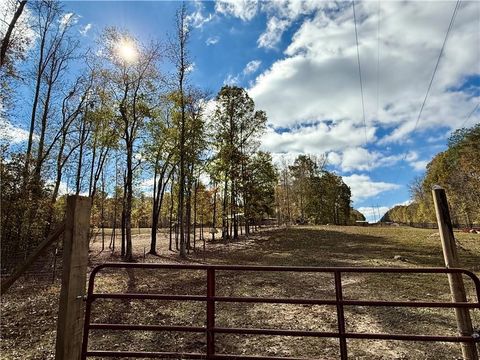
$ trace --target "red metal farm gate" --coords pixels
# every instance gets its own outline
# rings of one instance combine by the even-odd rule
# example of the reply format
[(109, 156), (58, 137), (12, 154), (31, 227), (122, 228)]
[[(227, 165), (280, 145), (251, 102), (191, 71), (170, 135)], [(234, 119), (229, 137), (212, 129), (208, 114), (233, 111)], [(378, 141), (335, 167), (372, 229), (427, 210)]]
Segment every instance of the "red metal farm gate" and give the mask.
[[(106, 263), (95, 267), (90, 276), (86, 301), (86, 310), (82, 350), (82, 359), (89, 357), (169, 358), (196, 359), (293, 359), (293, 358), (265, 356), (248, 356), (221, 354), (215, 353), (215, 334), (234, 334), (267, 335), (328, 338), (338, 338), (341, 358), (347, 360), (347, 339), (399, 340), (410, 341), (469, 343), (476, 343), (480, 341), (478, 334), (469, 334), (461, 336), (449, 336), (347, 332), (345, 325), (344, 306), (439, 308), (455, 308), (480, 309), (480, 279), (473, 273), (464, 269), (444, 268), (384, 268), (338, 267), (291, 267), (257, 266), (201, 265), (155, 264)], [(342, 277), (343, 273), (424, 274), (461, 274), (471, 278), (475, 287), (477, 301), (472, 303), (464, 302), (387, 301), (346, 300), (343, 296), (342, 285)], [(289, 330), (283, 329), (237, 328), (215, 327), (215, 304), (220, 302), (240, 303), (336, 305), (338, 331), (334, 332)], [(216, 275), (218, 271), (235, 272), (282, 272), (325, 273), (332, 274), (335, 286), (335, 299), (284, 298), (268, 297), (239, 297), (217, 296), (215, 287)], [(91, 323), (92, 304), (98, 299), (128, 299), (189, 301), (206, 303), (206, 327)], [(105, 268), (198, 270), (206, 272), (207, 290), (205, 296), (189, 295), (122, 293), (94, 293), (95, 279), (99, 271)], [(89, 350), (88, 345), (89, 330), (115, 330), (179, 332), (192, 332), (206, 334), (206, 353), (148, 352)]]

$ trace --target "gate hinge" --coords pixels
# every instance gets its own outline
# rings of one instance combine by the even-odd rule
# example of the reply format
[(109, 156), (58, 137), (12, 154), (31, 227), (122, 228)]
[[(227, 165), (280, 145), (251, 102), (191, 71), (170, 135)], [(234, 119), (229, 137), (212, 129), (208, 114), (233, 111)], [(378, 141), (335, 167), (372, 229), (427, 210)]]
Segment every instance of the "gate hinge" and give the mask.
[(472, 336), (475, 342), (480, 342), (480, 329), (474, 329), (473, 334), (472, 332)]

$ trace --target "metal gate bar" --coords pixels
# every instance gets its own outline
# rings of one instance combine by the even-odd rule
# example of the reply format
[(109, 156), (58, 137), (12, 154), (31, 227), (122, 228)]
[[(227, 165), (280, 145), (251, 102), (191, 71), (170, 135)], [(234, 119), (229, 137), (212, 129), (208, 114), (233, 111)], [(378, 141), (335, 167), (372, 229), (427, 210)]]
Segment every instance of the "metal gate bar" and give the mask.
[[(347, 339), (393, 340), (437, 342), (437, 341), (458, 343), (465, 342), (475, 343), (480, 341), (478, 334), (467, 336), (450, 336), (346, 332), (344, 306), (395, 307), (458, 308), (480, 309), (480, 279), (471, 271), (454, 268), (395, 268), (377, 267), (373, 268), (363, 267), (288, 267), (266, 266), (164, 264), (148, 263), (105, 263), (94, 268), (90, 275), (87, 294), (82, 349), (82, 360), (93, 357), (170, 358), (199, 359), (261, 359), (306, 360), (306, 358), (271, 357), (219, 354), (215, 354), (215, 334), (236, 334), (334, 338), (339, 340), (341, 360), (347, 359)], [(448, 302), (361, 300), (344, 300), (341, 273), (426, 274), (464, 274), (473, 281), (477, 298), (476, 302)], [(288, 330), (280, 329), (234, 328), (215, 327), (215, 306), (216, 302), (244, 303), (336, 305), (338, 332)], [(334, 275), (335, 299), (278, 298), (274, 297), (237, 297), (215, 296), (216, 271), (236, 271), (289, 272), (329, 273)], [(97, 299), (169, 300), (201, 302), (206, 302), (206, 327), (120, 324), (90, 323), (92, 304)], [(106, 268), (118, 268), (195, 270), (206, 271), (207, 279), (207, 296), (187, 295), (120, 293), (94, 293), (95, 278), (99, 271)], [(206, 353), (152, 352), (88, 350), (88, 337), (90, 329), (101, 330), (155, 331), (185, 332), (204, 333), (206, 337)]]

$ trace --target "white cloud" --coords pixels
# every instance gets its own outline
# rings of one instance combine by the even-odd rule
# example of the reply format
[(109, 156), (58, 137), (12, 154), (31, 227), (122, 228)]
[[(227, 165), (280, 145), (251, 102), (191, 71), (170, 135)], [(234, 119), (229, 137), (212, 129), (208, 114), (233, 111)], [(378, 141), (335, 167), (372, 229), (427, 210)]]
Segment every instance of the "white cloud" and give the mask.
[(219, 36), (210, 36), (212, 37), (208, 37), (205, 43), (206, 43), (207, 46), (217, 44), (219, 42), (220, 38)]
[(208, 100), (202, 100), (203, 102), (203, 107), (202, 105), (204, 115), (206, 119), (211, 119), (216, 109), (216, 103), (215, 99), (210, 99)]
[(223, 83), (225, 85), (237, 85), (239, 81), (239, 76), (237, 75), (228, 74), (226, 78)]
[(9, 122), (4, 119), (0, 119), (0, 141), (3, 143), (18, 144), (27, 141), (29, 136), (29, 132), (21, 128), (17, 127), (13, 125)]
[(66, 13), (61, 17), (59, 21), (62, 27), (71, 26), (77, 24), (80, 18), (80, 16), (70, 12), (71, 13)]
[(89, 23), (86, 25), (81, 29), (79, 31), (82, 36), (86, 36), (89, 31), (91, 30), (92, 26), (92, 25), (93, 24)]
[(420, 160), (419, 157), (418, 153), (415, 151), (410, 151), (402, 157), (415, 171), (422, 171), (426, 170), (426, 167), (429, 162), (429, 160)]
[(195, 62), (192, 62), (192, 63), (188, 65), (185, 71), (188, 73), (190, 73), (194, 71), (196, 67), (196, 66)]
[(374, 181), (368, 176), (363, 174), (353, 174), (349, 176), (342, 176), (344, 182), (351, 188), (352, 196), (352, 201), (354, 202), (365, 199), (374, 197), (384, 192), (399, 189), (401, 186), (397, 184), (384, 182)]
[(327, 160), (328, 164), (334, 165), (337, 166), (341, 164), (342, 160), (342, 159), (341, 155), (335, 152), (329, 152), (327, 155)]
[(364, 214), (367, 219), (369, 222), (378, 221), (384, 216), (386, 212), (396, 206), (406, 206), (411, 204), (413, 202), (410, 200), (403, 201), (405, 202), (395, 204), (391, 206), (386, 206), (382, 205), (382, 206), (377, 205), (369, 207), (360, 207), (356, 209), (363, 214)]
[(248, 62), (244, 68), (241, 72), (235, 75), (229, 73), (223, 83), (225, 85), (238, 85), (240, 81), (241, 80), (245, 78), (245, 77), (254, 73), (257, 71), (261, 64), (261, 60), (253, 60), (249, 62)]
[[(290, 143), (277, 143), (279, 138), (275, 136), (271, 141), (267, 132), (267, 139), (264, 139), (264, 145), (266, 150), (275, 151), (282, 147), (292, 151), (295, 155), (306, 153), (319, 155), (326, 154), (327, 158), (327, 163), (337, 168), (343, 172), (362, 171), (369, 171), (377, 168), (388, 167), (392, 166), (404, 160), (413, 168), (418, 171), (424, 170), (428, 161), (418, 159), (418, 155), (414, 152), (410, 152), (407, 154), (388, 155), (378, 151), (370, 151), (360, 146), (348, 147), (348, 144), (341, 142), (334, 143), (335, 137), (331, 137), (326, 134), (315, 134), (315, 130), (311, 132), (300, 130), (300, 133), (307, 141), (299, 144), (294, 140)], [(313, 146), (309, 146), (307, 138), (319, 136), (318, 144), (323, 142), (323, 145), (330, 147)], [(359, 135), (355, 140), (354, 131), (349, 139), (361, 143), (362, 138)], [(335, 151), (330, 151), (336, 147), (339, 148)], [(273, 145), (278, 145), (278, 147), (272, 146)], [(297, 145), (304, 145), (302, 147)]]
[(274, 48), (278, 43), (281, 39), (283, 33), (290, 25), (290, 21), (284, 19), (280, 19), (276, 17), (273, 17), (268, 20), (267, 27), (265, 32), (261, 34), (257, 41), (258, 47), (270, 48)]
[(192, 13), (187, 15), (186, 19), (186, 23), (190, 26), (197, 28), (201, 28), (202, 27), (207, 23), (213, 20), (215, 15), (211, 14), (204, 14), (204, 6), (202, 2), (200, 1), (194, 1), (195, 9), (196, 10)]
[(274, 48), (280, 41), (283, 33), (297, 20), (303, 15), (312, 14), (321, 9), (328, 10), (334, 6), (331, 2), (325, 1), (286, 0), (278, 0), (274, 1), (266, 1), (261, 3), (261, 9), (268, 14), (267, 28), (260, 36), (257, 41), (258, 47), (270, 48)]
[(154, 178), (147, 178), (149, 179), (145, 179), (140, 183), (140, 187), (144, 189), (145, 190), (153, 188), (154, 184)]
[[(66, 182), (61, 181), (59, 185), (58, 195), (60, 196), (68, 194), (71, 192), (71, 188), (69, 192), (68, 185)], [(89, 195), (87, 194), (86, 194), (87, 196)]]
[[(63, 181), (60, 181), (59, 187), (58, 190), (58, 196), (62, 196), (71, 193), (72, 189), (69, 189), (67, 183)], [(53, 190), (55, 183), (53, 180), (47, 180), (46, 183)], [(83, 196), (87, 196), (90, 194), (86, 193), (84, 194), (80, 194)]]
[(396, 206), (407, 206), (411, 204), (412, 202), (412, 200), (408, 199), (410, 200), (407, 200), (401, 203), (398, 203), (392, 206), (391, 208), (395, 207)]
[(426, 169), (427, 164), (431, 161), (428, 160), (417, 160), (419, 161), (414, 161), (410, 163), (414, 170), (419, 171), (425, 171)]
[(366, 217), (367, 221), (372, 222), (378, 222), (381, 218), (390, 208), (386, 206), (374, 206), (370, 207), (360, 207), (356, 209), (359, 211)]
[(376, 151), (370, 152), (364, 148), (356, 147), (351, 147), (344, 150), (342, 156), (341, 167), (343, 171), (362, 170), (370, 170), (374, 168), (386, 166), (390, 166), (396, 163), (402, 159), (403, 155), (394, 155), (386, 156), (386, 155)]
[(199, 177), (199, 179), (200, 183), (206, 186), (207, 186), (211, 183), (211, 179), (208, 173), (204, 172), (202, 172)]
[(248, 62), (243, 71), (244, 76), (245, 75), (248, 75), (256, 72), (259, 68), (261, 64), (261, 61), (259, 60), (253, 60), (249, 62)]
[(249, 21), (256, 15), (258, 8), (258, 2), (255, 0), (218, 0), (215, 4), (215, 11), (224, 15), (236, 17), (244, 21)]
[[(282, 141), (289, 139), (288, 148), (308, 147), (303, 143), (303, 137), (294, 138), (294, 133), (300, 133), (299, 124), (327, 119), (335, 123), (346, 122), (348, 128), (361, 132), (359, 128), (363, 123), (358, 76), (357, 57), (351, 4), (342, 5), (335, 11), (331, 11), (332, 2), (306, 8), (303, 2), (283, 1), (277, 7), (276, 2), (269, 2), (262, 6), (272, 19), (296, 19), (301, 14), (310, 14), (295, 33), (285, 52), (285, 57), (273, 63), (270, 68), (258, 76), (249, 91), (258, 108), (265, 110), (273, 127), (294, 128), (293, 134), (270, 136)], [(358, 26), (366, 111), (366, 122), (369, 133), (373, 129), (383, 129), (380, 139), (368, 135), (368, 144), (376, 140), (377, 145), (406, 141), (415, 127), (418, 113), (437, 58), (454, 5), (450, 2), (427, 3), (428, 2), (382, 2), (380, 12), (380, 62), (378, 84), (378, 110), (377, 103), (377, 2), (359, 2), (357, 8), (360, 21)], [(466, 113), (480, 100), (480, 96), (458, 90), (467, 77), (480, 74), (478, 17), (474, 2), (464, 2), (460, 8), (428, 99), (416, 131), (420, 133), (432, 128), (447, 127), (454, 129), (460, 126)], [(337, 137), (337, 145), (318, 147), (344, 149), (353, 145)], [(480, 120), (480, 113), (475, 113), (472, 122)], [(282, 13), (281, 4), (287, 4)], [(357, 140), (353, 146), (362, 145)]]
[[(328, 123), (322, 122), (320, 123), (294, 127), (284, 132), (275, 131), (273, 128), (268, 128), (262, 139), (262, 145), (264, 150), (281, 153), (286, 152), (302, 153), (321, 154), (331, 151), (339, 151), (352, 146), (362, 146), (364, 142), (364, 137), (363, 128), (359, 125), (354, 124), (350, 122), (343, 121), (336, 123)], [(374, 138), (375, 132), (375, 128), (369, 128), (367, 131), (368, 136)]]

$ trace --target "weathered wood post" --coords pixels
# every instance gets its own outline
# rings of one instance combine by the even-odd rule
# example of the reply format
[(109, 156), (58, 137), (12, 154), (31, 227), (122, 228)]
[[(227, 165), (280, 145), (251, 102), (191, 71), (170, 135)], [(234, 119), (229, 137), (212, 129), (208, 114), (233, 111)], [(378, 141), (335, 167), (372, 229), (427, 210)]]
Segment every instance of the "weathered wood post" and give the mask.
[(83, 297), (85, 293), (88, 253), (88, 242), (90, 223), (91, 200), (87, 197), (75, 196), (68, 196), (63, 249), (63, 270), (57, 326), (56, 349), (55, 360), (75, 360), (80, 359), (81, 353), (83, 322)]
[[(436, 214), (443, 252), (445, 264), (446, 268), (456, 268), (460, 267), (459, 263), (458, 254), (455, 242), (448, 204), (446, 196), (445, 190), (436, 184), (432, 190)], [(461, 274), (448, 274), (449, 283), (453, 302), (467, 302), (466, 292)], [(471, 336), (473, 332), (472, 324), (469, 309), (465, 308), (455, 308), (455, 312), (458, 331), (463, 336)], [(474, 343), (469, 342), (461, 344), (462, 352), (464, 360), (478, 360), (478, 352)]]

